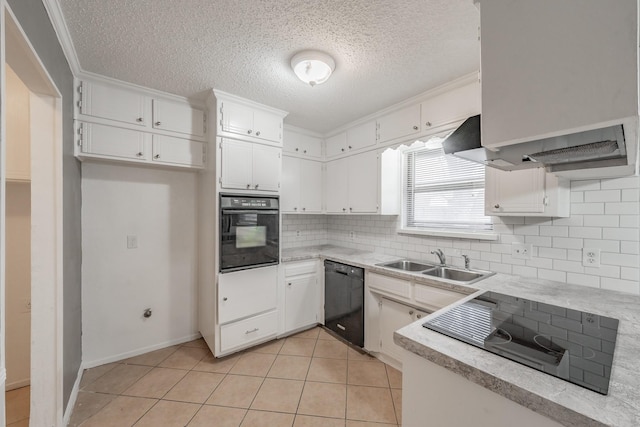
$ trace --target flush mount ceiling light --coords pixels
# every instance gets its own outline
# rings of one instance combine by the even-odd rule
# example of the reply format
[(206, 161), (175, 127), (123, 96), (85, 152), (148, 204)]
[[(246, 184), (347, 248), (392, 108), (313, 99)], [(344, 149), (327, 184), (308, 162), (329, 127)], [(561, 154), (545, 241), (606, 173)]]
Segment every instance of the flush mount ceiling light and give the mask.
[(318, 51), (309, 50), (303, 51), (293, 56), (291, 63), (291, 67), (300, 80), (312, 86), (326, 82), (328, 80), (335, 68), (335, 62), (332, 57), (325, 53)]

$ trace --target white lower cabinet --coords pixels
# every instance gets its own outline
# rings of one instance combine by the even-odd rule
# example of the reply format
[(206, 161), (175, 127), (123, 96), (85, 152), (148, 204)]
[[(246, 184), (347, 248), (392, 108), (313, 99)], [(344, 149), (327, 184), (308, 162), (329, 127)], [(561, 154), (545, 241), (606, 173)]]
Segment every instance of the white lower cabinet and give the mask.
[(318, 296), (320, 293), (320, 285), (318, 265), (318, 260), (287, 263), (283, 264), (284, 272), (284, 288), (283, 292), (284, 296), (284, 328), (283, 333), (286, 333), (314, 325), (318, 323)]
[(389, 356), (402, 363), (403, 352), (403, 348), (394, 343), (393, 339), (393, 335), (395, 331), (411, 323), (416, 320), (416, 315), (417, 309), (413, 307), (390, 300), (386, 298), (380, 298), (380, 316), (380, 352)]
[(246, 347), (252, 344), (275, 336), (277, 332), (278, 316), (278, 312), (275, 310), (255, 316), (246, 319), (221, 326), (220, 330), (221, 348), (222, 353)]

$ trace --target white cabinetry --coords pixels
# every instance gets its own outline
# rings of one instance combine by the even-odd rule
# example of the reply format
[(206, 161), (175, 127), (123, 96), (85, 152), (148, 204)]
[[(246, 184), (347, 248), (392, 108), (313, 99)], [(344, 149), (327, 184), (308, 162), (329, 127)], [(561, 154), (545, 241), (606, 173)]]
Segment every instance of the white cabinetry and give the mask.
[(206, 130), (205, 114), (203, 110), (195, 108), (187, 104), (157, 99), (153, 99), (153, 128), (198, 137), (204, 137)]
[(325, 140), (326, 157), (329, 158), (344, 154), (347, 152), (347, 132), (343, 132), (336, 135), (330, 137)]
[(286, 263), (282, 265), (284, 269), (284, 328), (283, 333), (287, 333), (305, 328), (314, 325), (318, 323), (318, 295), (320, 294), (318, 262), (316, 259), (311, 261), (305, 261)]
[(281, 148), (241, 141), (220, 138), (221, 158), (221, 173), (220, 186), (225, 189), (239, 189), (278, 192), (279, 188), (281, 169)]
[(485, 181), (485, 214), (496, 216), (531, 216), (554, 217), (568, 217), (570, 213), (570, 204), (569, 183), (565, 180), (559, 178), (552, 174), (547, 174), (543, 168), (538, 168), (515, 171), (502, 171), (492, 168), (486, 168)]
[(284, 131), (283, 152), (298, 156), (319, 159), (322, 157), (322, 138), (309, 135), (287, 128)]
[(598, 127), (603, 123), (638, 117), (638, 5), (636, 1), (605, 2), (574, 0), (515, 1), (481, 0), (482, 142), (483, 146), (494, 147)]
[(151, 109), (150, 108), (149, 99), (142, 93), (110, 85), (94, 82), (82, 81), (78, 87), (79, 98), (78, 105), (80, 114), (90, 116), (96, 118), (101, 118), (123, 123), (144, 127), (150, 126)]
[(474, 83), (465, 85), (435, 96), (421, 103), (421, 112), (423, 133), (433, 132), (481, 113), (480, 85), (479, 82)]
[(420, 104), (404, 108), (377, 119), (378, 133), (378, 142), (384, 142), (402, 138), (407, 138), (421, 133), (421, 121)]
[(198, 141), (177, 138), (164, 135), (152, 135), (152, 162), (160, 164), (188, 166), (202, 168), (205, 162), (205, 144)]
[(219, 356), (274, 337), (277, 333), (278, 314), (276, 309), (277, 305), (277, 266), (246, 270), (218, 275), (218, 321), (220, 325), (220, 353), (215, 356)]
[(359, 125), (352, 127), (345, 131), (326, 139), (325, 143), (326, 147), (326, 157), (330, 158), (355, 151), (374, 146), (377, 142), (376, 127), (376, 121), (370, 121)]
[(380, 298), (379, 308), (380, 310), (379, 318), (380, 322), (380, 352), (402, 363), (403, 353), (404, 349), (393, 342), (393, 335), (395, 331), (426, 315), (427, 312), (405, 304), (402, 304), (386, 298)]
[(278, 144), (282, 144), (283, 138), (283, 119), (288, 113), (259, 104), (219, 91), (215, 90), (214, 93), (216, 97), (219, 117), (218, 122), (218, 135), (225, 136), (242, 137), (251, 140), (256, 140), (266, 141)]
[(287, 156), (283, 156), (282, 167), (281, 210), (284, 213), (320, 213), (322, 210), (323, 183), (322, 162)]

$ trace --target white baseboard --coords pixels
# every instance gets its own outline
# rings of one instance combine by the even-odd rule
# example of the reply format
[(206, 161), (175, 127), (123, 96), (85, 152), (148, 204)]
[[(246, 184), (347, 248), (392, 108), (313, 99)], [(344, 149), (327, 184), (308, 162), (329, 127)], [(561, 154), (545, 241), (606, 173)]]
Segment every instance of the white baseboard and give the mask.
[(63, 420), (63, 425), (66, 426), (69, 424), (73, 409), (77, 400), (80, 385), (84, 369), (85, 369), (84, 364), (81, 363), (75, 382), (73, 387), (66, 407), (64, 411)]
[(82, 366), (87, 369), (122, 360), (156, 350), (168, 347), (172, 345), (180, 344), (201, 338), (201, 334), (197, 332), (187, 336), (172, 340), (167, 341), (149, 346), (117, 354), (99, 359), (88, 361), (83, 361)]

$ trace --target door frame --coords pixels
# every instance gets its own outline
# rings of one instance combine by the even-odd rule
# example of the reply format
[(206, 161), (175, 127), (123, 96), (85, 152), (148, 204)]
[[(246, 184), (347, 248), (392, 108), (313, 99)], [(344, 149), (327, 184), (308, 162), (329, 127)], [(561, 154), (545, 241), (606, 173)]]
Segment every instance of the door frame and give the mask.
[[(0, 255), (0, 340), (0, 369), (3, 392), (6, 378), (5, 353), (5, 202), (5, 166), (6, 126), (5, 108), (5, 63), (8, 58), (14, 70), (31, 91), (31, 204), (32, 238), (31, 267), (32, 277), (31, 286), (32, 310), (31, 333), (31, 425), (63, 426), (63, 257), (62, 151), (63, 139), (62, 116), (62, 96), (9, 6), (6, 0), (0, 0), (0, 22), (2, 27), (0, 49), (0, 129)], [(1, 400), (0, 410), (3, 420), (5, 414), (4, 399)]]

